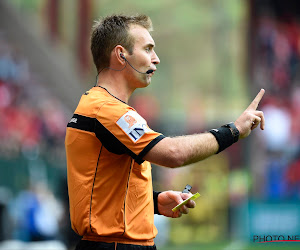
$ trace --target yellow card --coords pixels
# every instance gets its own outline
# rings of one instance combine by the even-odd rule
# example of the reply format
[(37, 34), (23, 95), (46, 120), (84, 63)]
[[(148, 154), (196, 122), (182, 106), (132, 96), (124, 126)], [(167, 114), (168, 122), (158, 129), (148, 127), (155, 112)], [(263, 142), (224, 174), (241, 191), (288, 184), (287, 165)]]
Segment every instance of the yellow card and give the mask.
[(180, 207), (188, 203), (189, 200), (196, 200), (199, 196), (200, 198), (200, 194), (198, 192), (196, 193), (187, 199), (183, 201), (183, 202), (179, 204), (171, 210), (174, 212), (176, 212), (179, 208), (180, 210)]

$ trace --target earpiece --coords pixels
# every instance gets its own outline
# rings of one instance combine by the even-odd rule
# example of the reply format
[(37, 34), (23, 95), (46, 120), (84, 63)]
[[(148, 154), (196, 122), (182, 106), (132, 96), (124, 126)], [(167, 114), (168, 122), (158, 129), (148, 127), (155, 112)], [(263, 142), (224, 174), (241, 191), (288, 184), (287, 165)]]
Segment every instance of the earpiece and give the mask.
[(120, 53), (120, 57), (124, 59), (125, 61), (126, 59), (123, 53)]

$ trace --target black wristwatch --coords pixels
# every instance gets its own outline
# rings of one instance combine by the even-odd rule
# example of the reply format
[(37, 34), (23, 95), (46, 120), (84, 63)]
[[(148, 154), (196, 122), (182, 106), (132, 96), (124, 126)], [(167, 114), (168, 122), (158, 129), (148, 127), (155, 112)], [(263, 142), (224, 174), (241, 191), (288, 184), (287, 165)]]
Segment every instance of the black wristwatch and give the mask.
[(237, 142), (239, 139), (239, 130), (238, 130), (233, 122), (231, 122), (229, 123), (224, 125), (221, 127), (225, 127), (230, 129), (233, 137), (234, 142)]

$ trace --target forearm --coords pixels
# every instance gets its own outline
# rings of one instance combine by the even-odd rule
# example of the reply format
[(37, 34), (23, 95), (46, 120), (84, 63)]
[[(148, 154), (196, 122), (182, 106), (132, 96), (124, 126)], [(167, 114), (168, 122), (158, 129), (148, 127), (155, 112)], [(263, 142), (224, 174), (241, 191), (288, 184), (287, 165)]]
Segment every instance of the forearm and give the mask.
[(172, 138), (168, 137), (164, 139), (160, 142), (152, 149), (148, 153), (144, 158), (145, 159), (153, 163), (164, 166), (173, 168), (182, 166), (190, 164), (204, 159), (214, 154), (218, 151), (219, 146), (217, 141), (215, 137), (210, 133), (203, 133), (199, 134), (174, 137)]
[(194, 163), (207, 158), (210, 156), (215, 154), (218, 150), (219, 145), (218, 144), (215, 137), (210, 133), (202, 133), (204, 134), (199, 134), (183, 136), (172, 138), (171, 144), (175, 147), (174, 151), (179, 152), (178, 158), (180, 159), (178, 167), (183, 166)]

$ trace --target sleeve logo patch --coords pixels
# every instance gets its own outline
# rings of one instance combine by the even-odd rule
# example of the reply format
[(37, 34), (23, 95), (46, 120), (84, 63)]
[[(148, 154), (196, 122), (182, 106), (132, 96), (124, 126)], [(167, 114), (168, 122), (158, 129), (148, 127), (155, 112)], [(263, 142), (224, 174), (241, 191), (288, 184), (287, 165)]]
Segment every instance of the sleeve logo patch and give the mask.
[(129, 115), (125, 115), (124, 120), (125, 118), (125, 120), (128, 124), (129, 128), (130, 128), (136, 123), (137, 123), (136, 119), (133, 117)]
[(133, 111), (129, 111), (123, 115), (117, 122), (117, 124), (129, 137), (133, 142), (137, 142), (144, 134), (150, 131), (151, 131), (148, 126), (147, 123), (137, 112)]

